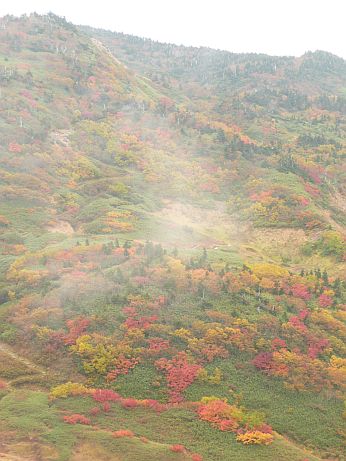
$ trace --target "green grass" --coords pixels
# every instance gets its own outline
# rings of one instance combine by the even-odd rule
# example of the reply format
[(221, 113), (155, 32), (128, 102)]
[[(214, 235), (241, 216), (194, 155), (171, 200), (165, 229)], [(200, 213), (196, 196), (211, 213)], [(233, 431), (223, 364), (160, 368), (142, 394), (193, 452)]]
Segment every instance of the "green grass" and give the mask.
[(236, 393), (243, 396), (242, 404), (246, 407), (255, 410), (263, 411), (266, 415), (266, 419), (276, 431), (305, 446), (320, 451), (340, 456), (343, 452), (343, 444), (339, 429), (345, 425), (342, 416), (343, 408), (342, 401), (332, 398), (327, 400), (324, 394), (305, 392), (297, 392), (286, 389), (280, 380), (267, 377), (255, 371), (250, 365), (240, 369), (242, 361), (231, 357), (228, 361), (213, 362), (213, 367), (217, 366), (222, 369), (224, 376), (221, 386), (193, 384), (186, 393), (188, 399), (197, 400), (206, 395), (214, 395), (231, 398), (230, 388), (235, 389)]
[[(196, 414), (188, 410), (174, 409), (158, 414), (150, 410), (140, 409), (127, 410), (122, 408), (117, 404), (113, 404), (110, 413), (102, 413), (93, 418), (98, 427), (113, 431), (126, 428), (131, 430), (137, 435), (143, 436), (157, 443), (171, 444), (182, 444), (192, 451), (202, 454), (205, 460), (214, 461), (222, 460), (227, 461), (270, 461), (280, 460), (285, 461), (301, 461), (304, 457), (310, 461), (318, 459), (283, 439), (277, 438), (271, 446), (265, 447), (243, 446), (235, 440), (234, 434), (222, 432), (214, 428), (209, 424), (198, 419)], [(93, 405), (91, 399), (71, 399), (55, 401), (55, 406), (60, 410), (74, 412), (87, 412)]]
[[(0, 401), (0, 438), (2, 430), (16, 430), (16, 444), (13, 445), (13, 449), (19, 449), (19, 445), (30, 440), (35, 437), (37, 441), (35, 445), (48, 444), (56, 450), (58, 456), (50, 458), (59, 461), (67, 461), (72, 459), (85, 460), (89, 459), (93, 461), (97, 459), (128, 461), (136, 459), (143, 461), (165, 460), (170, 461), (182, 461), (188, 459), (186, 455), (173, 453), (170, 449), (170, 445), (164, 444), (160, 441), (149, 441), (145, 443), (137, 438), (125, 438), (117, 439), (113, 437), (110, 431), (114, 429), (129, 429), (125, 426), (118, 425), (102, 424), (103, 430), (80, 425), (72, 426), (62, 421), (63, 413), (59, 412), (56, 405), (51, 405), (46, 394), (41, 392), (25, 391), (16, 391), (4, 396)], [(77, 399), (66, 403), (72, 403), (74, 412), (86, 410), (84, 403)], [(100, 458), (92, 458), (90, 454), (96, 452), (97, 457), (100, 453)], [(83, 458), (78, 458), (78, 453), (84, 452)], [(93, 406), (93, 402), (89, 399), (89, 405)], [(142, 435), (140, 430), (136, 435)], [(84, 451), (87, 445), (88, 451)], [(30, 443), (28, 450), (32, 447)], [(104, 423), (108, 422), (107, 418)]]
[(154, 367), (147, 364), (137, 366), (127, 375), (119, 376), (114, 387), (122, 396), (143, 399), (154, 399), (162, 401), (166, 401), (168, 395), (165, 387), (156, 387), (152, 384), (157, 380), (160, 375), (155, 369)]
[(47, 432), (51, 426), (59, 424), (57, 413), (49, 407), (47, 394), (41, 392), (25, 391), (15, 391), (5, 396), (0, 402), (0, 421), (10, 429), (14, 429), (25, 435), (43, 434)]
[[(232, 401), (234, 393), (242, 396), (242, 405), (253, 410), (263, 411), (266, 415), (266, 419), (283, 438), (277, 438), (271, 447), (244, 447), (236, 442), (233, 435), (221, 432), (201, 421), (190, 411), (179, 409), (173, 409), (158, 415), (151, 411), (142, 409), (126, 410), (116, 405), (108, 415), (103, 413), (96, 417), (97, 425), (114, 430), (126, 428), (151, 439), (166, 443), (181, 443), (215, 461), (219, 459), (244, 461), (259, 460), (288, 460), (315, 459), (304, 453), (304, 457), (299, 447), (303, 446), (326, 456), (342, 458), (342, 440), (339, 434), (340, 429), (343, 425), (342, 416), (342, 402), (334, 399), (327, 400), (322, 394), (304, 392), (300, 393), (287, 390), (279, 380), (274, 380), (256, 372), (251, 367), (239, 368), (239, 362), (232, 360), (212, 364), (211, 369), (218, 366), (222, 369), (224, 376), (220, 386), (196, 383), (191, 386), (186, 393), (188, 400), (197, 400), (206, 395), (215, 395), (221, 398), (226, 397)], [(118, 381), (116, 387), (123, 395), (139, 398), (158, 398), (161, 392), (156, 390), (152, 396), (150, 383), (156, 378), (155, 372), (140, 366)], [(59, 410), (88, 414), (95, 402), (84, 398), (73, 398), (54, 402)]]

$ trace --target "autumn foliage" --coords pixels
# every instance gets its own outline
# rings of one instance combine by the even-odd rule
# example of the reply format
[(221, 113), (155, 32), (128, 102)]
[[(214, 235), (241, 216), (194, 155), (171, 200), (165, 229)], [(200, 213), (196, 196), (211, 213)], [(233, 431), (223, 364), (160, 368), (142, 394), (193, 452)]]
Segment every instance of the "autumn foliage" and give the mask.
[(190, 362), (186, 353), (181, 352), (171, 360), (169, 360), (162, 358), (156, 361), (155, 365), (158, 370), (163, 371), (166, 377), (168, 387), (170, 391), (170, 398), (171, 402), (179, 402), (183, 400), (183, 392), (195, 379), (201, 366)]
[(73, 414), (69, 416), (64, 416), (64, 421), (69, 424), (78, 424), (89, 425), (91, 424), (91, 420), (85, 416), (80, 414)]
[(201, 404), (198, 409), (199, 418), (210, 423), (222, 431), (237, 433), (237, 440), (245, 444), (269, 444), (273, 441), (272, 428), (268, 425), (264, 423), (261, 415), (247, 413), (242, 409), (234, 405), (230, 405), (226, 400), (222, 400), (213, 397), (203, 398)]
[(120, 429), (122, 430), (118, 430), (114, 432), (113, 431), (113, 436), (116, 438), (131, 437), (129, 438), (134, 437), (135, 434), (130, 430), (124, 429)]

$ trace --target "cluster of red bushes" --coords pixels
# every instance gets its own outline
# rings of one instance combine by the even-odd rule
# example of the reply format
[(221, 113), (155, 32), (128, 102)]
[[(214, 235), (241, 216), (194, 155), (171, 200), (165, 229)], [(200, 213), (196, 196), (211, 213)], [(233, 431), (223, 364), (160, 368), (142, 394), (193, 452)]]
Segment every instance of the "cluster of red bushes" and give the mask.
[(171, 359), (162, 358), (156, 361), (155, 365), (157, 369), (165, 373), (168, 386), (170, 393), (170, 401), (174, 403), (181, 402), (183, 399), (182, 393), (188, 386), (192, 384), (202, 367), (198, 364), (190, 363), (188, 356), (185, 352), (179, 352), (176, 356)]

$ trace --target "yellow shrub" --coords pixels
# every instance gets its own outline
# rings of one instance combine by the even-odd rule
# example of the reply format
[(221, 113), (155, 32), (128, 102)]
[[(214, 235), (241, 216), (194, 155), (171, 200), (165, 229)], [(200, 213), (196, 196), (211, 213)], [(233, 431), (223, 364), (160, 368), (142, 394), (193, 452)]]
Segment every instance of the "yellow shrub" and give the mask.
[(245, 433), (237, 435), (236, 439), (242, 443), (248, 445), (246, 444), (268, 445), (272, 443), (273, 441), (273, 435), (268, 433), (264, 433), (259, 431), (249, 431)]
[(51, 389), (50, 396), (53, 398), (66, 398), (69, 396), (75, 396), (88, 394), (92, 392), (92, 390), (84, 386), (83, 384), (79, 383), (67, 382), (67, 383), (59, 385)]

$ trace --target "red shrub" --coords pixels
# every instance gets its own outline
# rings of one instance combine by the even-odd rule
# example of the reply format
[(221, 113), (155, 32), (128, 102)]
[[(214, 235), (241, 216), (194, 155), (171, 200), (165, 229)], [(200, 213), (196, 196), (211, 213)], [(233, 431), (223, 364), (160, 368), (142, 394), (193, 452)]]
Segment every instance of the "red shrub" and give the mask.
[(304, 187), (306, 191), (307, 192), (314, 197), (315, 197), (319, 196), (320, 192), (318, 188), (315, 186), (308, 183), (305, 183)]
[(292, 295), (301, 299), (306, 300), (304, 301), (310, 300), (311, 296), (311, 294), (306, 286), (302, 284), (296, 284), (291, 287)]
[(64, 343), (67, 345), (73, 345), (78, 337), (82, 335), (90, 324), (90, 320), (86, 318), (81, 317), (77, 317), (79, 318), (68, 320), (66, 321), (66, 325), (69, 331), (64, 337)]
[(8, 147), (9, 152), (15, 153), (19, 153), (22, 152), (22, 146), (14, 142), (13, 142), (9, 144)]
[(268, 424), (264, 423), (259, 426), (254, 428), (254, 430), (264, 433), (269, 433), (269, 434), (273, 433), (273, 428)]
[(103, 403), (106, 402), (115, 401), (120, 399), (120, 395), (117, 393), (109, 389), (96, 389), (93, 394), (92, 396), (95, 401)]
[(155, 364), (157, 368), (165, 373), (168, 386), (170, 390), (170, 400), (174, 403), (180, 402), (183, 400), (182, 393), (188, 386), (192, 384), (201, 368), (201, 366), (197, 364), (193, 364), (189, 363), (187, 354), (184, 352), (180, 352), (171, 360), (162, 358), (156, 361)]
[(152, 409), (158, 413), (163, 411), (167, 409), (168, 405), (167, 404), (163, 404), (153, 399), (147, 399), (139, 402), (140, 405), (144, 407)]
[(219, 429), (222, 431), (233, 431), (237, 428), (238, 424), (233, 420), (227, 419), (223, 420), (221, 420), (218, 424)]
[(125, 375), (139, 363), (139, 359), (135, 358), (126, 358), (122, 353), (116, 360), (115, 365), (115, 369), (109, 372), (106, 377), (107, 381), (113, 381), (120, 375)]
[(272, 353), (268, 352), (261, 352), (252, 360), (252, 364), (257, 368), (261, 370), (268, 371), (271, 369), (272, 365), (272, 361), (273, 357)]
[(137, 328), (144, 329), (148, 329), (151, 325), (153, 323), (158, 320), (158, 316), (154, 315), (151, 316), (141, 317), (137, 319), (133, 318), (128, 318), (125, 322), (125, 326), (129, 329)]
[(174, 444), (176, 445), (172, 445), (170, 448), (172, 452), (180, 453), (185, 452), (185, 448), (184, 446), (179, 444)]
[(193, 453), (191, 456), (192, 461), (203, 461), (203, 459), (201, 455), (196, 453)]
[(282, 348), (286, 348), (287, 346), (286, 342), (283, 340), (279, 338), (274, 338), (271, 343), (271, 344), (273, 350), (277, 350)]
[(138, 406), (138, 402), (136, 399), (130, 398), (120, 399), (121, 405), (122, 407), (128, 409), (136, 408)]
[(165, 350), (169, 348), (169, 341), (161, 338), (152, 338), (148, 340), (149, 346), (149, 347), (148, 351), (151, 353), (157, 353), (163, 350)]
[(317, 356), (323, 352), (325, 348), (329, 346), (329, 342), (328, 339), (324, 338), (321, 339), (313, 338), (309, 340), (309, 342), (308, 353), (309, 357), (313, 359), (317, 358)]
[(305, 309), (301, 310), (298, 314), (298, 318), (303, 321), (304, 320), (308, 317), (310, 313), (308, 309)]
[(225, 431), (230, 431), (235, 432), (239, 426), (239, 415), (237, 415), (236, 409), (223, 400), (213, 400), (209, 402), (199, 406), (198, 413), (201, 420), (207, 421), (217, 426), (220, 430)]
[(111, 408), (111, 406), (109, 402), (104, 402), (103, 405), (103, 411), (105, 412), (109, 412)]
[(99, 407), (94, 407), (90, 409), (90, 414), (93, 416), (95, 416), (101, 412), (99, 411), (101, 411)]
[(91, 424), (91, 420), (83, 415), (79, 414), (75, 414), (68, 416), (64, 416), (64, 421), (70, 424), (82, 424), (87, 425)]
[(326, 307), (330, 307), (333, 303), (333, 298), (328, 295), (323, 293), (324, 294), (321, 294), (318, 300), (320, 306), (326, 308)]
[(289, 319), (289, 323), (295, 327), (296, 329), (302, 333), (306, 333), (307, 332), (307, 328), (305, 324), (303, 323), (299, 317), (300, 316), (293, 316)]

